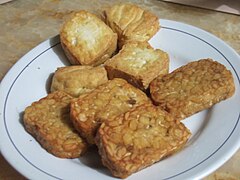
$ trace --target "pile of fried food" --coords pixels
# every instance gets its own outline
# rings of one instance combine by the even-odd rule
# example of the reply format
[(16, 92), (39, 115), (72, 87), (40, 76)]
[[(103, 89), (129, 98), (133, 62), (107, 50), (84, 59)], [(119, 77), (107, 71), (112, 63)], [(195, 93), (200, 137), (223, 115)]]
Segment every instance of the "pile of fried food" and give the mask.
[(211, 107), (215, 104), (232, 96), (235, 90), (232, 74), (221, 64), (210, 59), (203, 59), (189, 63), (169, 73), (169, 57), (167, 53), (159, 49), (152, 48), (147, 42), (160, 28), (158, 17), (150, 12), (132, 4), (119, 4), (104, 10), (104, 19), (99, 18), (95, 15), (85, 11), (74, 13), (64, 24), (60, 32), (60, 36), (62, 47), (72, 66), (59, 67), (53, 76), (50, 94), (26, 108), (24, 115), (24, 127), (49, 153), (61, 158), (77, 158), (84, 154), (91, 145), (96, 145), (103, 163), (115, 177), (124, 178), (182, 149), (188, 140), (191, 134), (181, 121), (186, 118), (198, 112)]

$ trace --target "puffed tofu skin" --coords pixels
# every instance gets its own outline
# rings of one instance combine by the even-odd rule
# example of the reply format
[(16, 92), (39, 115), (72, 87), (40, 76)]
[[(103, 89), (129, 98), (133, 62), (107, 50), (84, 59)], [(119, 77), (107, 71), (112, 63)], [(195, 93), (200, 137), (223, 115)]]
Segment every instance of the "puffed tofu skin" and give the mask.
[(159, 106), (167, 111), (177, 120), (181, 120), (190, 116), (198, 112), (211, 107), (215, 104), (230, 97), (234, 94), (235, 88), (233, 77), (230, 71), (223, 65), (211, 59), (204, 59), (195, 61), (188, 64), (177, 69), (171, 73), (159, 78), (155, 78), (150, 85), (150, 90), (151, 96), (155, 104)]
[(72, 102), (71, 105), (70, 116), (75, 128), (78, 130), (82, 137), (86, 138), (90, 144), (95, 144), (94, 138), (97, 130), (103, 121), (110, 119), (108, 118), (114, 117), (127, 111), (134, 107), (144, 103), (149, 103), (151, 102), (147, 96), (143, 92), (129, 84), (125, 80), (116, 78), (98, 87), (91, 92), (80, 96), (77, 100)]
[(75, 97), (79, 97), (79, 95), (89, 92), (96, 88), (98, 86), (107, 82), (108, 80), (107, 73), (104, 67), (80, 66), (66, 66), (68, 67), (64, 67), (58, 68), (54, 74), (52, 81), (51, 88), (51, 92), (58, 91), (58, 90), (63, 91)]
[(41, 145), (42, 147), (55, 156), (62, 158), (77, 158), (85, 152), (87, 148), (87, 144), (79, 135), (74, 128), (70, 120), (69, 112), (70, 110), (70, 102), (73, 98), (65, 93), (60, 91), (55, 91), (57, 92), (52, 93), (41, 99), (25, 109), (23, 120), (25, 128)]
[(124, 44), (125, 44), (130, 41), (147, 41), (157, 33), (160, 27), (158, 17), (150, 12), (132, 4), (120, 4), (112, 6), (104, 11), (106, 22), (113, 30), (115, 32), (118, 34), (118, 45), (120, 49)]
[(130, 175), (157, 162), (163, 158), (176, 152), (184, 146), (190, 136), (190, 131), (181, 122), (177, 122), (165, 111), (151, 104), (144, 104), (130, 110), (130, 111), (104, 122), (99, 129), (96, 137), (96, 141), (103, 164), (110, 169), (111, 173), (116, 177), (125, 178)]
[(108, 73), (109, 79), (118, 78), (122, 78), (126, 80), (131, 84), (140, 89), (144, 91), (148, 88), (150, 82), (158, 76), (167, 74), (169, 71), (169, 58), (167, 53), (159, 49), (154, 49), (146, 42), (132, 42), (124, 45), (120, 52), (112, 58), (105, 62), (105, 67)]
[(63, 25), (60, 31), (60, 37), (61, 43), (66, 55), (68, 58), (71, 64), (75, 64), (88, 65), (96, 66), (102, 63), (112, 55), (115, 51), (117, 47), (117, 34), (112, 31), (111, 28), (106, 25), (103, 21), (93, 14), (82, 10), (72, 15)]

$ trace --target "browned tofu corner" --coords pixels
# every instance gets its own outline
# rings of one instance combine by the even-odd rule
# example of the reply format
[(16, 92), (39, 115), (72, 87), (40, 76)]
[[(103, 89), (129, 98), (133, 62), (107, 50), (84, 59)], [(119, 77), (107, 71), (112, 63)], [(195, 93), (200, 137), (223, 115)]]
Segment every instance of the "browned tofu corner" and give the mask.
[(169, 57), (167, 53), (159, 49), (155, 49), (151, 47), (149, 43), (145, 42), (132, 42), (124, 45), (118, 54), (113, 57), (105, 62), (105, 67), (108, 73), (109, 79), (118, 78), (122, 78), (128, 81), (129, 83), (145, 92), (149, 85), (152, 80), (161, 75), (166, 75), (169, 71)]
[(100, 66), (94, 67), (90, 66), (76, 65), (74, 66), (68, 66), (59, 68), (56, 70), (52, 79), (51, 90), (51, 92), (58, 91), (63, 91), (74, 97), (79, 97), (79, 95), (89, 92), (96, 88), (98, 86), (107, 82), (108, 81), (107, 74), (107, 73), (104, 67)]
[(78, 64), (96, 66), (103, 63), (106, 60), (112, 56), (115, 51), (117, 47), (117, 34), (113, 32), (111, 28), (106, 25), (102, 20), (95, 15), (91, 13), (84, 10), (80, 11), (72, 14), (72, 15), (63, 25), (60, 32), (60, 38), (62, 47), (71, 64), (78, 65)]
[(143, 9), (140, 7), (136, 5), (129, 3), (124, 3), (120, 4), (117, 4), (111, 7), (106, 9), (104, 12), (106, 18), (106, 22), (113, 30), (115, 32), (118, 34), (118, 47), (120, 48), (125, 44), (129, 42), (134, 41), (146, 42), (152, 37), (156, 34), (160, 27), (159, 22), (159, 18), (151, 12)]

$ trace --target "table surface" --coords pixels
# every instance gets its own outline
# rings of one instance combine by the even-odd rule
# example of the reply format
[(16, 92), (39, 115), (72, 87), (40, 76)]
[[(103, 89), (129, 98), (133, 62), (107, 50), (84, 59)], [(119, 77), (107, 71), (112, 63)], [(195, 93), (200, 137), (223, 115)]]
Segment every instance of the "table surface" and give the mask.
[[(13, 66), (16, 61), (30, 50), (41, 42), (57, 34), (62, 23), (70, 13), (83, 9), (87, 10), (94, 13), (99, 14), (102, 8), (106, 7), (114, 3), (125, 2), (121, 0), (110, 1), (106, 0), (93, 0), (89, 1), (81, 0), (64, 1), (56, 0), (17, 0), (0, 5), (0, 72), (0, 81), (9, 69)], [(208, 10), (159, 1), (151, 0), (134, 0), (133, 2), (144, 8), (149, 10), (156, 14), (160, 18), (173, 20), (183, 22), (198, 27), (207, 31), (222, 39), (239, 53), (240, 53), (240, 16)], [(205, 178), (207, 180), (213, 180), (228, 179), (233, 180), (240, 179), (240, 149), (236, 154), (220, 168)], [(0, 179), (17, 179), (19, 180), (26, 179), (10, 166), (0, 153)]]

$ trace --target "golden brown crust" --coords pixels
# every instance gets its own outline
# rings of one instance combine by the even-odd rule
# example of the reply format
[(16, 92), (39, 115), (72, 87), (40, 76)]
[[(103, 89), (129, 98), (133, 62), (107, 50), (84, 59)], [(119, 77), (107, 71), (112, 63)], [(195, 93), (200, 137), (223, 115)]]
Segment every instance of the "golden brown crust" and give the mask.
[(105, 67), (108, 73), (109, 79), (118, 78), (122, 78), (126, 80), (131, 84), (140, 89), (144, 91), (148, 88), (150, 82), (158, 76), (167, 74), (169, 70), (169, 59), (168, 54), (164, 52), (159, 49), (154, 49), (146, 42), (131, 42), (126, 44), (125, 44), (118, 54), (113, 57), (105, 62)]
[(85, 152), (87, 148), (87, 144), (79, 135), (75, 130), (69, 118), (69, 114), (70, 108), (69, 109), (70, 102), (73, 98), (65, 93), (60, 91), (56, 91), (41, 99), (25, 109), (24, 116), (23, 120), (25, 128), (41, 145), (45, 149), (50, 153), (58, 157), (63, 158), (77, 158)]
[(113, 30), (115, 32), (118, 34), (118, 45), (120, 48), (125, 44), (128, 42), (133, 41), (147, 41), (158, 31), (160, 27), (158, 17), (151, 13), (151, 12), (144, 10), (141, 8), (135, 5), (128, 3), (130, 4), (121, 4), (115, 5), (105, 10), (104, 13), (106, 18), (106, 22)]
[(70, 113), (71, 119), (75, 127), (79, 132), (82, 136), (86, 138), (90, 144), (94, 144), (94, 138), (97, 130), (101, 123), (109, 119), (127, 111), (132, 108), (138, 105), (145, 103), (150, 103), (150, 101), (144, 93), (136, 88), (127, 83), (125, 80), (116, 78), (98, 87), (91, 92), (79, 97), (77, 100), (71, 103)]
[(96, 88), (98, 86), (107, 82), (108, 81), (107, 74), (107, 73), (104, 67), (100, 67), (100, 66), (96, 67), (88, 66), (66, 66), (68, 67), (64, 67), (58, 68), (54, 74), (52, 81), (51, 88), (51, 92), (53, 92), (59, 90), (63, 91), (75, 97), (77, 97), (82, 94), (85, 93), (89, 92)]
[(96, 138), (96, 142), (104, 165), (108, 167), (114, 176), (122, 178), (125, 178), (133, 173), (149, 166), (167, 156), (181, 149), (187, 141), (190, 135), (189, 130), (181, 123), (175, 122), (171, 116), (166, 112), (157, 107), (156, 107), (151, 104), (145, 104), (134, 108), (127, 112), (109, 120), (104, 122), (99, 129)]
[[(61, 41), (61, 45), (64, 52), (66, 56), (70, 63), (70, 64), (75, 65), (79, 65), (80, 63), (77, 58), (77, 57), (72, 54), (71, 51), (72, 50), (69, 50), (67, 46), (64, 44), (62, 40)], [(61, 33), (60, 34), (61, 36)]]
[(75, 64), (88, 65), (96, 66), (102, 63), (106, 60), (111, 57), (111, 55), (115, 52), (117, 44), (117, 36), (103, 21), (93, 14), (83, 10), (73, 14), (71, 18), (66, 21), (61, 29), (60, 34), (60, 38), (63, 49), (71, 64)]
[(150, 90), (151, 96), (154, 102), (170, 113), (176, 120), (181, 120), (194, 114), (202, 110), (209, 108), (215, 104), (230, 97), (234, 94), (235, 88), (233, 78), (231, 72), (227, 70), (225, 66), (217, 62), (210, 59), (203, 59), (198, 61), (192, 62), (188, 64), (177, 69), (171, 73), (159, 78), (157, 78), (151, 82), (150, 86)]

